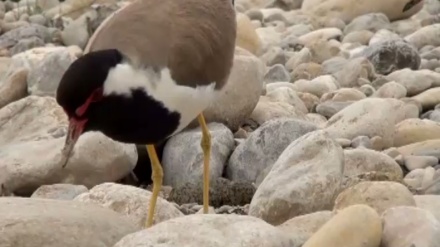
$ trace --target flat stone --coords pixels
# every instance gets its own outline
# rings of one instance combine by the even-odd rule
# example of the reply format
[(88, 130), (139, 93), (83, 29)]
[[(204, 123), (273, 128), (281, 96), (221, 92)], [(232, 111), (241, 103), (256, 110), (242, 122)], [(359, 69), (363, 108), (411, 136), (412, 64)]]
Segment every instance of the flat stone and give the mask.
[(47, 199), (68, 200), (72, 200), (78, 195), (88, 191), (87, 187), (83, 185), (65, 184), (54, 184), (50, 185), (43, 185), (38, 188), (31, 196), (31, 198), (43, 198)]
[(33, 246), (57, 247), (61, 246), (70, 247), (84, 246), (97, 247), (111, 247), (123, 237), (140, 229), (126, 218), (108, 209), (98, 206), (76, 202), (60, 200), (12, 197), (0, 197), (0, 211), (3, 212), (0, 216), (0, 227), (2, 231), (0, 238), (1, 245), (18, 247)]

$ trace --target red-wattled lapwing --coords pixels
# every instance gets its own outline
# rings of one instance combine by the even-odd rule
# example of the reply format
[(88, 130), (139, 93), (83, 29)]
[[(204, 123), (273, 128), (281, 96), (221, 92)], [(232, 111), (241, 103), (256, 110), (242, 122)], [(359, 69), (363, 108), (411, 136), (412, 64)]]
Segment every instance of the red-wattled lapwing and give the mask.
[(153, 145), (179, 132), (197, 117), (203, 133), (201, 143), (204, 155), (203, 192), (203, 212), (208, 213), (209, 197), (209, 164), (211, 148), (211, 138), (202, 113), (226, 84), (232, 66), (235, 46), (236, 30), (235, 12), (232, 0), (137, 0), (124, 7), (103, 22), (91, 38), (86, 48), (86, 53), (71, 64), (61, 79), (56, 96), (57, 102), (65, 111), (69, 120), (69, 127), (63, 152), (63, 167), (65, 166), (77, 140), (82, 133), (89, 131), (98, 131), (119, 142), (146, 145), (152, 166), (153, 191), (148, 214), (147, 227), (152, 225), (156, 202), (162, 183), (163, 171)]

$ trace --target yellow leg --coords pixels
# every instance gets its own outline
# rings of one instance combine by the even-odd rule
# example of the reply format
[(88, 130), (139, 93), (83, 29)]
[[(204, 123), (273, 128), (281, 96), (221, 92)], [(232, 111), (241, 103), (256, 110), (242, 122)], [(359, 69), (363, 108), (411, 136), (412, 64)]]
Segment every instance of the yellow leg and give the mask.
[(210, 166), (211, 144), (211, 136), (204, 117), (202, 113), (198, 116), (198, 120), (202, 130), (202, 134), (201, 145), (204, 155), (204, 159), (203, 182), (203, 213), (206, 214), (208, 213), (209, 205), (209, 176), (210, 176), (209, 172)]
[(153, 222), (153, 218), (155, 210), (157, 198), (162, 185), (163, 177), (163, 170), (160, 164), (160, 162), (157, 156), (154, 145), (147, 145), (147, 151), (151, 162), (152, 170), (153, 189), (152, 196), (150, 200), (150, 202), (147, 221), (146, 224), (146, 228), (152, 226)]

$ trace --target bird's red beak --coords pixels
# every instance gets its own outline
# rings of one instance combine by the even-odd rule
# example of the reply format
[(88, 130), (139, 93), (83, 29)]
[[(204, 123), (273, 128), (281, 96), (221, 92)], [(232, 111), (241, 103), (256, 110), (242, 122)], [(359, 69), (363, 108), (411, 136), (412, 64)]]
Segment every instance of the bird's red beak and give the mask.
[(71, 155), (76, 143), (80, 136), (83, 132), (85, 123), (87, 122), (87, 119), (81, 120), (79, 120), (72, 118), (69, 121), (69, 123), (68, 132), (65, 140), (65, 144), (62, 151), (62, 165), (63, 169), (66, 166), (69, 159)]

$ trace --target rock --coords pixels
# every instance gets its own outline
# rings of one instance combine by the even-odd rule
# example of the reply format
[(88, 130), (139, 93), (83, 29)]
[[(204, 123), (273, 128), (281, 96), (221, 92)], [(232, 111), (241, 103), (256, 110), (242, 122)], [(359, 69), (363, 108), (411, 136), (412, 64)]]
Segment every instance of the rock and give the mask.
[(42, 59), (41, 63), (35, 66), (35, 68), (31, 69), (28, 76), (28, 90), (31, 95), (44, 96), (50, 96), (55, 97), (56, 91), (58, 87), (60, 81), (64, 73), (69, 67), (77, 58), (66, 48), (66, 49), (51, 53)]
[(414, 143), (399, 147), (398, 150), (402, 155), (429, 155), (434, 156), (438, 158), (440, 158), (440, 139), (432, 139), (434, 140), (430, 140), (419, 142)]
[(274, 225), (278, 225), (296, 216), (314, 212), (321, 210), (329, 210), (333, 205), (334, 199), (339, 189), (343, 171), (343, 152), (341, 147), (323, 131), (313, 131), (302, 136), (291, 143), (283, 152), (275, 163), (270, 171), (258, 188), (250, 204), (249, 215), (261, 218)]
[[(164, 247), (182, 246), (193, 247), (207, 246), (212, 247), (239, 247), (243, 246), (250, 247), (263, 247), (267, 246), (276, 247), (287, 247), (293, 245), (292, 240), (283, 232), (261, 220), (250, 216), (234, 215), (228, 215), (196, 214), (183, 217), (175, 218), (141, 231), (126, 236), (119, 241), (114, 247), (144, 247), (160, 245)], [(236, 232), (240, 232), (239, 236)]]
[(439, 46), (440, 46), (440, 42), (437, 38), (440, 34), (440, 24), (435, 24), (431, 25), (425, 26), (408, 35), (404, 38), (406, 41), (410, 43), (418, 49), (428, 45)]
[(380, 44), (392, 43), (391, 44), (395, 43), (402, 44), (402, 43), (412, 48), (412, 45), (411, 45), (404, 41), (403, 40), (399, 35), (394, 32), (387, 29), (381, 29), (376, 32), (375, 33), (371, 38), (368, 44), (371, 46), (374, 46)]
[(302, 100), (306, 107), (309, 113), (310, 112), (314, 109), (314, 108), (319, 102), (319, 98), (313, 94), (307, 93), (298, 92), (297, 94), (301, 100)]
[(269, 68), (268, 69), (264, 78), (267, 83), (276, 82), (286, 82), (290, 81), (290, 75), (284, 67), (284, 66), (280, 64), (276, 64)]
[[(148, 214), (149, 204), (152, 194), (151, 192), (143, 189), (132, 186), (113, 183), (103, 183), (92, 188), (88, 191), (77, 196), (74, 200), (80, 202), (99, 205), (103, 207), (108, 208), (125, 216), (130, 219), (130, 221), (140, 229), (146, 226), (145, 225)], [(178, 217), (180, 217), (184, 215), (173, 205), (164, 199), (159, 197), (157, 202), (153, 220), (153, 225)]]
[(337, 42), (333, 42), (321, 39), (317, 40), (309, 43), (307, 46), (310, 50), (312, 56), (310, 61), (320, 64), (325, 61), (339, 54), (340, 50), (337, 44)]
[[(225, 124), (227, 127), (233, 131), (237, 130), (246, 119), (250, 116), (257, 104), (263, 89), (264, 65), (258, 58), (241, 48), (236, 48), (236, 52), (232, 69), (228, 81), (219, 97), (214, 101), (211, 104), (203, 113), (207, 122), (216, 122)], [(199, 125), (197, 119), (194, 119), (188, 128), (192, 128)]]
[[(421, 247), (436, 247), (440, 241), (440, 224), (433, 214), (426, 210), (409, 206), (400, 206), (398, 207), (390, 208), (382, 214), (383, 224), (383, 234), (381, 246), (386, 247), (414, 246)], [(417, 225), (417, 229), (413, 228)]]
[(374, 66), (377, 73), (386, 75), (391, 73), (396, 70), (407, 68), (414, 70), (418, 69), (421, 63), (421, 59), (416, 49), (411, 45), (401, 40), (385, 40), (387, 41), (378, 42), (370, 46), (363, 51), (363, 55), (371, 61)]
[(337, 39), (341, 37), (342, 35), (342, 31), (337, 28), (323, 28), (308, 33), (300, 36), (299, 38), (298, 36), (298, 40), (300, 44), (305, 45), (310, 44), (317, 41), (318, 40), (324, 40)]
[[(281, 65), (282, 66), (284, 70), (286, 70), (282, 64), (285, 64), (287, 60), (286, 52), (281, 48), (279, 47), (271, 47), (259, 58), (263, 61), (264, 61), (267, 66)], [(290, 80), (290, 76), (289, 78), (288, 82)], [(283, 80), (281, 81), (285, 81), (287, 80)], [(266, 74), (268, 73), (267, 71)]]
[(411, 171), (405, 176), (404, 181), (407, 186), (416, 190), (424, 192), (423, 194), (427, 194), (426, 191), (433, 183), (434, 178), (435, 174), (435, 169), (431, 167), (428, 167), (424, 169), (419, 168)]
[(360, 30), (358, 31), (353, 31), (345, 35), (342, 41), (342, 43), (358, 43), (362, 45), (367, 45), (372, 37), (373, 37), (374, 33), (370, 31), (366, 30)]
[(382, 227), (381, 220), (377, 212), (372, 208), (365, 205), (353, 205), (340, 211), (328, 221), (302, 246), (307, 247), (335, 246), (344, 247), (352, 247), (356, 246), (369, 247), (376, 247), (380, 244), (382, 233)]
[(135, 145), (118, 143), (106, 137), (99, 132), (92, 132), (86, 133), (80, 137), (67, 166), (63, 169), (60, 164), (61, 150), (64, 145), (67, 128), (67, 118), (63, 110), (52, 97), (29, 96), (0, 109), (0, 171), (0, 182), (10, 191), (23, 194), (30, 194), (42, 184), (61, 183), (84, 184), (87, 188), (103, 182), (118, 180), (126, 176), (135, 166), (137, 158)]
[(275, 102), (265, 96), (260, 96), (260, 100), (252, 113), (250, 117), (251, 120), (261, 125), (267, 121), (278, 118), (293, 118), (301, 120), (306, 120), (306, 116), (305, 118), (304, 114), (305, 113), (286, 102)]
[(322, 96), (321, 100), (324, 101), (330, 100), (338, 102), (355, 101), (357, 101), (366, 98), (365, 94), (364, 94), (360, 91), (358, 89), (350, 88), (341, 88), (337, 90), (323, 95)]
[(394, 174), (394, 178), (395, 177), (402, 179), (403, 175), (402, 171), (399, 165), (392, 158), (385, 154), (377, 151), (366, 149), (354, 149), (350, 150), (344, 150), (344, 176), (351, 177), (357, 176), (363, 174), (370, 172), (376, 172)]
[(61, 39), (64, 45), (69, 46), (74, 45), (79, 47), (83, 50), (86, 46), (88, 41), (91, 36), (91, 24), (92, 20), (97, 18), (97, 12), (93, 10), (87, 12), (78, 18), (65, 25), (63, 30), (61, 32)]
[(23, 52), (32, 48), (45, 46), (44, 45), (44, 41), (37, 37), (29, 37), (31, 38), (22, 39), (17, 42), (10, 50), (10, 54), (13, 55)]
[(366, 84), (364, 85), (363, 85), (358, 89), (362, 92), (368, 97), (369, 97), (375, 93), (375, 89), (370, 85)]
[(316, 232), (327, 222), (336, 214), (331, 211), (319, 211), (312, 213), (303, 215), (295, 217), (278, 226), (277, 228), (283, 231), (294, 239), (295, 243), (294, 247), (295, 246), (301, 246)]
[(365, 15), (371, 13), (384, 13), (390, 21), (405, 19), (413, 15), (421, 10), (423, 6), (423, 2), (419, 2), (414, 5), (409, 5), (408, 1), (398, 0), (389, 1), (385, 3), (377, 0), (365, 2), (358, 2), (346, 0), (304, 0), (302, 5), (301, 10), (306, 13), (317, 16), (322, 16), (338, 18), (347, 23), (359, 16)]
[(236, 45), (242, 48), (247, 50), (253, 54), (257, 56), (260, 55), (261, 47), (261, 43), (260, 39), (255, 30), (255, 28), (252, 24), (249, 18), (249, 17), (244, 14), (240, 13), (237, 13), (236, 17), (237, 21), (237, 30)]
[(389, 19), (388, 18), (385, 14), (381, 13), (370, 13), (362, 15), (361, 15), (353, 19), (344, 29), (344, 33), (347, 34), (351, 32), (356, 31), (367, 30), (375, 33), (376, 32), (383, 28), (386, 28), (390, 23)]
[(394, 138), (393, 133), (395, 124), (399, 122), (405, 118), (405, 114), (404, 109), (405, 105), (401, 100), (391, 99), (367, 98), (356, 102), (348, 106), (337, 113), (330, 118), (324, 127), (327, 132), (334, 138), (342, 138), (351, 139), (363, 135), (371, 138), (375, 136), (381, 136), (384, 144), (384, 148), (390, 147), (393, 143)]
[(398, 70), (386, 76), (386, 79), (390, 81), (395, 81), (398, 83), (403, 85), (407, 90), (408, 96), (413, 96), (422, 92), (431, 87), (440, 86), (440, 74), (429, 70), (419, 70), (415, 71), (407, 68), (405, 69)]
[(395, 127), (394, 142), (394, 146), (398, 147), (418, 142), (435, 139), (440, 139), (440, 123), (439, 123), (426, 119), (410, 118), (398, 123)]
[[(34, 14), (29, 17), (29, 22), (35, 24), (41, 25), (43, 26), (47, 25), (47, 20), (43, 15), (39, 14)], [(56, 1), (58, 0), (53, 0)]]
[(372, 64), (367, 59), (363, 57), (358, 57), (360, 58), (355, 58), (347, 61), (341, 69), (333, 73), (332, 73), (341, 87), (356, 87), (360, 86), (359, 80), (362, 78), (367, 79), (372, 77), (374, 73), (374, 68)]
[[(175, 135), (168, 140), (164, 148), (161, 161), (163, 168), (164, 175), (163, 182), (165, 185), (169, 185), (173, 187), (178, 187), (188, 182), (193, 182), (201, 185), (203, 180), (203, 168), (204, 156), (200, 144), (202, 137), (202, 132), (200, 127), (193, 129), (184, 131)], [(226, 163), (228, 158), (232, 152), (234, 147), (234, 140), (233, 133), (227, 127), (222, 124), (216, 123), (207, 124), (211, 134), (211, 147), (210, 174), (211, 178), (217, 177), (221, 177)]]
[(23, 98), (28, 95), (27, 88), (27, 84), (26, 82), (28, 73), (28, 69), (22, 69), (18, 70), (11, 75), (7, 77), (4, 81), (0, 83), (0, 109), (8, 104)]
[(281, 42), (281, 32), (277, 31), (275, 27), (269, 27), (271, 26), (267, 27), (264, 27), (258, 28), (257, 27), (256, 32), (260, 39), (261, 43), (261, 52), (264, 53), (271, 47), (275, 46), (279, 46)]
[(316, 78), (310, 81), (304, 80), (304, 79), (296, 81), (294, 84), (297, 88), (297, 92), (310, 93), (315, 95), (320, 98), (323, 94), (328, 93), (334, 91), (338, 89), (337, 82), (333, 76), (329, 75), (324, 75), (322, 76), (316, 77)]
[(86, 246), (95, 247), (112, 246), (123, 237), (128, 234), (135, 232), (139, 229), (126, 218), (110, 210), (97, 206), (70, 201), (32, 198), (6, 197), (0, 197), (0, 211), (8, 213), (2, 213), (0, 217), (0, 225), (2, 232), (0, 239), (3, 246), (12, 246), (16, 247), (27, 246), (35, 246), (56, 247), (63, 246), (67, 247)]
[(322, 67), (321, 65), (313, 62), (309, 62), (307, 63), (300, 64), (292, 71), (291, 76), (291, 82), (295, 82), (298, 80), (302, 79), (311, 80), (323, 74)]
[(407, 89), (402, 85), (394, 81), (390, 81), (379, 87), (377, 91), (373, 93), (372, 97), (385, 98), (394, 98), (398, 99), (406, 97), (407, 93)]
[(397, 182), (379, 181), (364, 181), (366, 182), (361, 182), (341, 192), (335, 200), (335, 209), (342, 209), (355, 204), (365, 204), (375, 209), (380, 215), (387, 209), (398, 206), (415, 206), (415, 201), (410, 191), (403, 185)]
[(326, 101), (322, 103), (321, 103), (316, 106), (316, 112), (325, 117), (329, 118), (348, 106), (353, 103), (353, 101), (343, 102)]
[(429, 109), (434, 107), (435, 105), (440, 104), (440, 87), (436, 87), (438, 88), (431, 88), (427, 90), (422, 92), (419, 94), (412, 97), (414, 99), (422, 104), (423, 109)]
[(274, 89), (268, 92), (267, 91), (266, 97), (272, 101), (277, 102), (285, 102), (293, 106), (298, 110), (306, 114), (308, 111), (304, 103), (298, 95), (295, 90), (292, 89), (287, 87), (282, 87), (280, 88)]
[(86, 192), (89, 190), (84, 185), (64, 184), (53, 184), (51, 185), (43, 185), (40, 187), (32, 194), (31, 198), (43, 198), (47, 199), (68, 200), (72, 200), (77, 196), (82, 193)]
[(432, 213), (440, 223), (440, 211), (437, 209), (440, 208), (440, 195), (414, 195), (414, 198), (416, 202), (417, 207), (428, 211)]
[(51, 42), (51, 37), (47, 27), (36, 24), (28, 24), (28, 25), (17, 28), (9, 31), (1, 35), (0, 42), (0, 49), (7, 49), (11, 48), (17, 44), (21, 40), (35, 37), (41, 40), (45, 43)]
[(286, 118), (277, 118), (279, 119), (270, 120), (266, 122), (255, 131), (251, 133), (247, 139), (236, 148), (229, 159), (226, 171), (226, 176), (230, 179), (236, 181), (244, 180), (252, 182), (255, 182), (256, 180), (264, 170), (271, 167), (289, 144), (305, 134), (317, 129), (317, 127), (312, 124), (298, 120)]
[(311, 62), (312, 56), (309, 49), (306, 46), (299, 51), (293, 54), (286, 63), (285, 66), (287, 70), (291, 72), (292, 71), (301, 64)]

